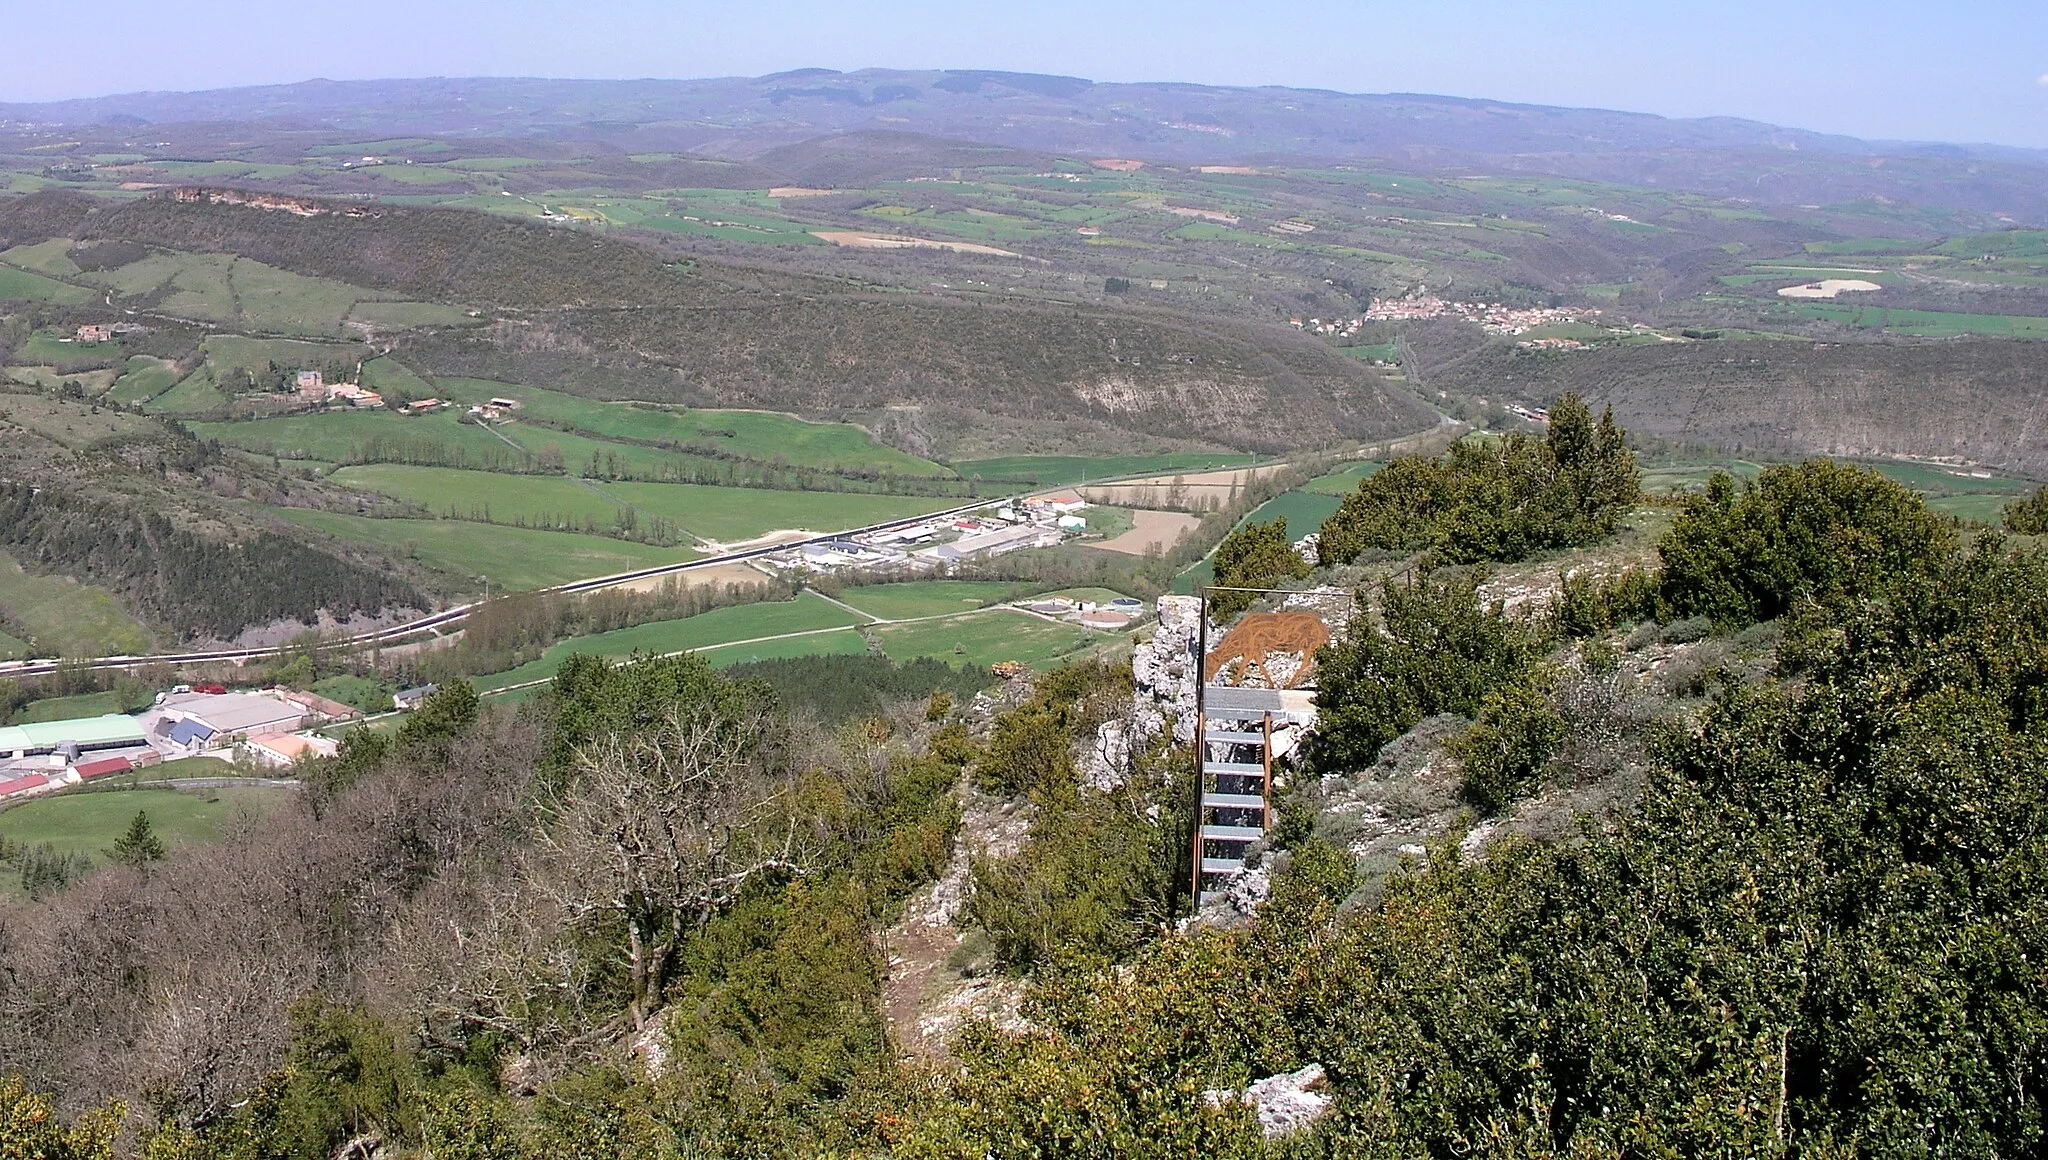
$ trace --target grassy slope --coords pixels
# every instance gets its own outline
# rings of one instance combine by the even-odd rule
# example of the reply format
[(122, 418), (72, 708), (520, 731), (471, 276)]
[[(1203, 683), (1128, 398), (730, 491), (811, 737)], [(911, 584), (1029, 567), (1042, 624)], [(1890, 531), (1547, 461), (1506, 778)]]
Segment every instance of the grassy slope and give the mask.
[(941, 581), (912, 582), (848, 588), (839, 595), (843, 602), (880, 619), (897, 620), (965, 611), (1008, 598), (1019, 590), (1019, 585), (998, 581)]
[(295, 523), (342, 537), (406, 551), (425, 566), (461, 577), (488, 577), (494, 589), (528, 590), (665, 563), (688, 561), (699, 554), (686, 549), (657, 547), (604, 537), (449, 521), (378, 519), (299, 509), (274, 509), (275, 513)]
[(716, 487), (700, 485), (627, 483), (603, 485), (603, 491), (651, 515), (667, 519), (697, 535), (726, 542), (748, 539), (779, 529), (801, 528), (826, 533), (959, 505), (959, 499)]
[(927, 655), (951, 663), (966, 663), (984, 667), (1002, 661), (1016, 661), (1038, 666), (1074, 650), (1094, 635), (1074, 625), (1049, 622), (1023, 613), (998, 610), (927, 622), (879, 626), (872, 632), (888, 656), (901, 662)]
[(506, 672), (478, 679), (478, 687), (485, 689), (552, 677), (567, 657), (580, 653), (620, 658), (639, 652), (669, 653), (788, 633), (851, 627), (860, 618), (812, 594), (802, 594), (796, 600), (725, 608), (682, 619), (658, 622), (563, 642), (549, 649), (540, 659)]
[[(84, 852), (98, 862), (106, 860), (104, 852), (127, 828), (138, 811), (148, 813), (155, 832), (170, 846), (214, 840), (228, 823), (245, 811), (266, 813), (280, 805), (290, 791), (249, 787), (197, 792), (158, 790), (70, 793), (29, 801), (0, 811), (0, 836), (31, 845), (48, 843), (63, 851)], [(218, 774), (231, 772), (223, 764)]]
[(148, 631), (120, 608), (112, 595), (101, 589), (73, 583), (61, 577), (27, 575), (15, 561), (0, 555), (0, 602), (36, 639), (36, 652), (42, 655), (93, 656), (145, 652), (149, 646)]
[(641, 441), (704, 445), (747, 458), (771, 461), (779, 457), (794, 465), (883, 469), (906, 475), (950, 475), (948, 468), (878, 444), (861, 428), (845, 423), (810, 422), (774, 413), (730, 410), (684, 410), (597, 401), (535, 387), (483, 380), (448, 377), (437, 379), (437, 387), (448, 397), (472, 404), (497, 395), (522, 401), (522, 417), (567, 425), (595, 435)]

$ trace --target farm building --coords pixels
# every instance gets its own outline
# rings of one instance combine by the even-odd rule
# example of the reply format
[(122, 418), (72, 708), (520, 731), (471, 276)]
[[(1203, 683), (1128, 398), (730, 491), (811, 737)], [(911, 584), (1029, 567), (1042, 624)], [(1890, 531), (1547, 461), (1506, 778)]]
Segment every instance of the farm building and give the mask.
[(114, 714), (97, 717), (0, 727), (0, 761), (16, 760), (45, 755), (59, 755), (74, 758), (82, 754), (148, 747), (148, 739), (141, 725), (135, 718)]
[(338, 747), (333, 741), (308, 735), (278, 733), (253, 737), (245, 744), (248, 754), (263, 765), (274, 768), (288, 767), (301, 758), (308, 756), (334, 756)]
[(415, 709), (437, 690), (438, 685), (428, 684), (398, 691), (393, 698), (395, 708), (404, 711)]
[(97, 344), (109, 341), (113, 338), (112, 331), (105, 325), (94, 324), (77, 327), (75, 339), (80, 343), (89, 344)]
[(918, 558), (936, 563), (950, 564), (979, 557), (1000, 555), (1023, 549), (1056, 546), (1063, 538), (1059, 530), (1028, 525), (973, 532), (962, 536), (957, 541), (917, 553)]
[(51, 778), (40, 774), (33, 774), (24, 776), (0, 780), (0, 799), (45, 788), (51, 784)]
[(301, 728), (314, 715), (305, 706), (278, 696), (255, 694), (219, 694), (187, 693), (165, 697), (156, 711), (158, 734), (175, 745), (186, 747), (218, 745), (233, 737), (288, 732)]
[(132, 771), (136, 766), (127, 758), (122, 755), (94, 760), (81, 762), (72, 767), (72, 771), (82, 780), (86, 780), (107, 775)]

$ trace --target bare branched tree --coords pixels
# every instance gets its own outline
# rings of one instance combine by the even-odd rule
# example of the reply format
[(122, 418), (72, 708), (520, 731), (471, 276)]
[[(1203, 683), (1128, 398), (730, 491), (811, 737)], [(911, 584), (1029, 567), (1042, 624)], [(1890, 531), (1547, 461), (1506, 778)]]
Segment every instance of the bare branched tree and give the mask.
[(553, 906), (570, 927), (591, 934), (617, 930), (631, 986), (630, 1018), (639, 1030), (661, 1006), (683, 940), (734, 901), (749, 881), (766, 874), (806, 874), (819, 853), (813, 836), (789, 807), (793, 784), (769, 742), (769, 716), (764, 710), (724, 711), (708, 704), (673, 708), (657, 729), (629, 736), (609, 735), (579, 754), (576, 776), (551, 800), (525, 876), (530, 887)]

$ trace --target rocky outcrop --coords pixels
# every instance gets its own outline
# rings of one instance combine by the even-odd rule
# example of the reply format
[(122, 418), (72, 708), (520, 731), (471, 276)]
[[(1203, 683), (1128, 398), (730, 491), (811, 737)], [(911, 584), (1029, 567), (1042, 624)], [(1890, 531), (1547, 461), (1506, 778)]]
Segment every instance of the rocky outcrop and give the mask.
[(1203, 1094), (1210, 1106), (1220, 1107), (1233, 1102), (1249, 1105), (1257, 1116), (1265, 1139), (1270, 1142), (1286, 1138), (1309, 1128), (1329, 1112), (1335, 1099), (1326, 1092), (1327, 1081), (1325, 1071), (1321, 1064), (1310, 1064), (1298, 1070), (1259, 1080), (1238, 1091), (1211, 1090)]

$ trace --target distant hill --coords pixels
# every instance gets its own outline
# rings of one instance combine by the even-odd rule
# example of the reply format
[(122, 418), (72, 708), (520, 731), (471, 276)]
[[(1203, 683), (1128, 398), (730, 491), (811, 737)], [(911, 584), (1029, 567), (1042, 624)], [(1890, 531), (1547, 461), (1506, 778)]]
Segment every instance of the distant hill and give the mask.
[(1953, 457), (2038, 478), (2048, 476), (2048, 432), (2039, 421), (2048, 378), (2039, 343), (1977, 340), (1967, 342), (1828, 344), (1797, 342), (1708, 342), (1614, 347), (1562, 356), (1517, 354), (1512, 348), (1492, 347), (1430, 378), (1432, 386), (1498, 391), (1509, 397), (1545, 402), (1570, 389), (1614, 408), (1618, 417), (1638, 438), (1732, 449), (1755, 454), (1884, 457)]
[(1677, 188), (1783, 206), (1879, 197), (2048, 223), (2048, 150), (1873, 142), (1731, 118), (1674, 119), (1642, 114), (1410, 94), (1354, 94), (1273, 87), (1255, 89), (1171, 83), (1103, 84), (1078, 79), (992, 71), (808, 70), (755, 78), (607, 81), (495, 78), (306, 83), (188, 93), (145, 93), (41, 104), (0, 105), (0, 121), (68, 124), (244, 121), (350, 129), (379, 135), (542, 136), (608, 141), (628, 151), (681, 150), (774, 166), (776, 149), (838, 132), (894, 131), (968, 140), (1034, 152), (1186, 163), (1227, 163), (1278, 157), (1389, 159), (1417, 169), (1456, 171), (1473, 167)]
[(424, 369), (549, 385), (593, 395), (848, 415), (931, 406), (983, 416), (1001, 432), (1002, 418), (1105, 428), (1275, 451), (1373, 439), (1428, 428), (1436, 416), (1412, 395), (1388, 389), (1356, 360), (1285, 327), (1191, 319), (1171, 314), (1018, 300), (993, 302), (861, 287), (845, 281), (699, 261), (678, 265), (630, 240), (467, 211), (185, 188), (119, 204), (52, 192), (0, 203), (0, 239), (17, 246), (54, 236), (239, 255), (285, 270), (488, 311), (493, 325), (395, 340)]

